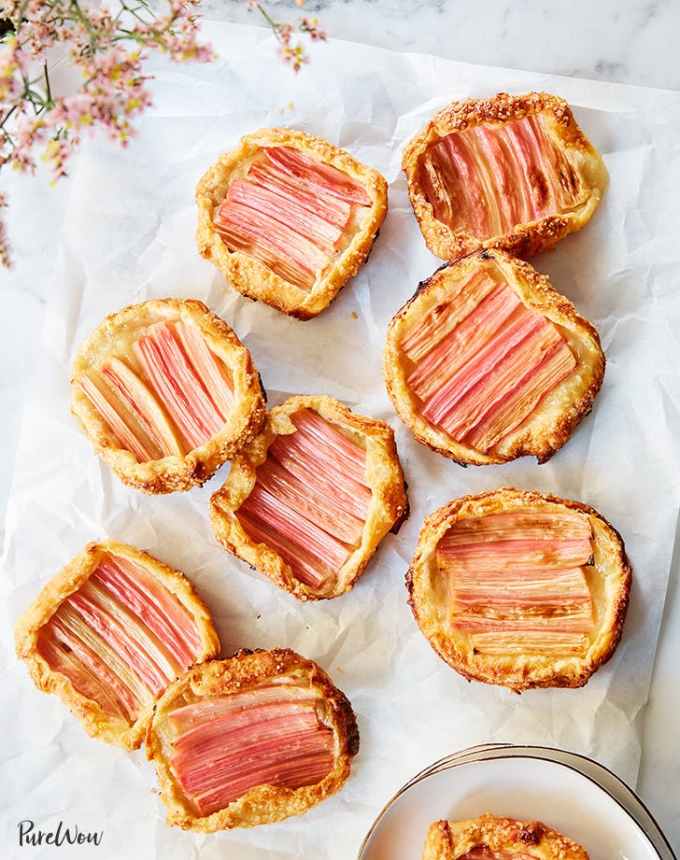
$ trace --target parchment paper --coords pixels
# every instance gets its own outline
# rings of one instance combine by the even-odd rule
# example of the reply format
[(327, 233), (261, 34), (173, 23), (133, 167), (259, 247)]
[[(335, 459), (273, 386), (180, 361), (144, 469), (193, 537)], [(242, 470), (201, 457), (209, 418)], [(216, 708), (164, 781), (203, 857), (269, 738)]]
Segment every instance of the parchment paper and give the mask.
[[(42, 337), (40, 366), (26, 405), (4, 550), (7, 623), (3, 626), (4, 676), (0, 689), (2, 847), (13, 857), (87, 856), (103, 858), (276, 858), (350, 859), (380, 807), (409, 776), (442, 755), (474, 743), (497, 740), (552, 745), (592, 755), (634, 784), (639, 760), (639, 721), (649, 686), (677, 519), (680, 416), (680, 383), (678, 378), (679, 272), (680, 98), (671, 93), (467, 65), (336, 42), (321, 46), (298, 79), (279, 65), (271, 39), (261, 30), (221, 24), (207, 29), (222, 60), (208, 67), (157, 65), (156, 108), (144, 118), (140, 135), (124, 154), (102, 140), (86, 146), (70, 180), (70, 198), (62, 234), (54, 232), (61, 251)], [(598, 326), (607, 355), (607, 377), (594, 409), (560, 454), (543, 467), (527, 460), (504, 466), (461, 469), (414, 442), (393, 413), (381, 377), (381, 354), (387, 320), (439, 264), (426, 250), (410, 208), (399, 164), (403, 143), (448, 99), (491, 93), (545, 88), (568, 99), (589, 136), (604, 154), (612, 179), (603, 204), (588, 228), (532, 262)], [(353, 593), (329, 602), (302, 606), (225, 553), (212, 538), (207, 515), (208, 496), (226, 478), (227, 466), (203, 490), (151, 498), (124, 487), (94, 454), (68, 413), (68, 369), (77, 345), (109, 313), (131, 302), (167, 295), (200, 297), (232, 324), (251, 350), (273, 405), (292, 393), (321, 392), (341, 398), (359, 412), (387, 419), (396, 430), (413, 512), (397, 537), (389, 536)], [(106, 535), (138, 545), (186, 572), (214, 612), (226, 655), (240, 647), (289, 646), (320, 662), (351, 699), (359, 719), (362, 746), (345, 790), (304, 816), (273, 826), (202, 837), (166, 828), (151, 766), (142, 758), (89, 739), (56, 698), (39, 694), (11, 652), (11, 625), (45, 581), (90, 540)], [(634, 567), (635, 581), (624, 638), (613, 660), (580, 691), (532, 691), (521, 696), (462, 679), (438, 658), (417, 629), (406, 602), (403, 578), (424, 515), (455, 496), (509, 484), (548, 491), (592, 503), (622, 531)], [(202, 171), (245, 132), (286, 123), (328, 138), (384, 172), (390, 182), (390, 212), (367, 265), (323, 316), (304, 324), (239, 297), (195, 251), (193, 188)], [(28, 817), (47, 830), (59, 822), (104, 833), (99, 848), (17, 848), (17, 822)]]

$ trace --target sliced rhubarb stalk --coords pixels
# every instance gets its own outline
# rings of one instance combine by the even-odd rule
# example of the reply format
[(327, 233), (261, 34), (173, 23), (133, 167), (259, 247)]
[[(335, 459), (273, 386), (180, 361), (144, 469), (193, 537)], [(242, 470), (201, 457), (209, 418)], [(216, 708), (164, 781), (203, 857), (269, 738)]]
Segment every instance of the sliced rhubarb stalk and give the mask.
[(421, 400), (428, 401), (436, 395), (437, 391), (442, 390), (451, 379), (486, 346), (521, 304), (518, 295), (505, 285), (499, 285), (492, 290), (433, 350), (418, 363), (408, 378), (409, 385)]
[(565, 633), (557, 631), (522, 631), (519, 635), (500, 631), (493, 633), (471, 635), (471, 644), (477, 653), (491, 655), (532, 654), (570, 656), (580, 656), (584, 654), (588, 645), (588, 638), (585, 634)]
[[(454, 438), (463, 439), (467, 433), (479, 423), (487, 413), (518, 387), (521, 381), (527, 376), (535, 374), (545, 358), (560, 346), (561, 337), (554, 327), (542, 321), (531, 329), (529, 335), (514, 348), (510, 350), (483, 375), (483, 367), (479, 377), (462, 398), (456, 400), (454, 406), (443, 413), (438, 424)], [(479, 360), (477, 355), (472, 362)], [(464, 368), (461, 375), (468, 369)]]
[(322, 586), (327, 579), (333, 576), (334, 571), (324, 566), (320, 560), (312, 554), (307, 552), (295, 542), (289, 540), (282, 534), (276, 531), (265, 521), (260, 520), (255, 516), (246, 514), (241, 507), (238, 513), (239, 520), (244, 529), (254, 541), (265, 544), (280, 555), (286, 563), (290, 565), (296, 578), (307, 585), (317, 588)]
[(532, 607), (553, 607), (557, 609), (579, 605), (590, 608), (591, 598), (582, 568), (551, 570), (552, 576), (543, 575), (548, 571), (540, 571), (538, 576), (533, 577), (531, 571), (524, 572), (525, 576), (516, 576), (502, 584), (498, 579), (474, 576), (470, 577), (456, 577), (454, 584), (454, 603), (457, 608), (476, 606), (501, 609), (505, 612), (526, 610)]
[(310, 186), (315, 187), (322, 192), (350, 203), (366, 206), (371, 205), (371, 200), (364, 188), (357, 182), (341, 171), (331, 166), (318, 161), (305, 155), (297, 149), (286, 147), (269, 147), (264, 150), (266, 157), (275, 165), (288, 174)]
[(133, 346), (133, 350), (156, 394), (166, 408), (190, 448), (197, 448), (204, 444), (222, 428), (224, 422), (190, 365), (178, 342), (174, 338), (172, 330), (165, 322), (148, 328), (149, 334), (140, 337)]
[(455, 292), (448, 301), (437, 306), (413, 327), (402, 340), (400, 345), (411, 361), (418, 362), (433, 349), (452, 331), (494, 290), (496, 284), (486, 271), (477, 271), (466, 281), (462, 281), (456, 285)]
[(434, 424), (440, 424), (467, 393), (488, 374), (516, 347), (524, 340), (539, 329), (547, 329), (548, 325), (540, 315), (532, 313), (518, 313), (501, 330), (498, 335), (485, 344), (460, 370), (427, 401), (421, 413)]
[(509, 540), (519, 536), (523, 539), (550, 540), (590, 540), (592, 536), (592, 528), (586, 515), (576, 511), (551, 511), (539, 509), (522, 509), (460, 520), (447, 532), (441, 545), (452, 546), (459, 544), (479, 543), (490, 541)]
[(158, 695), (172, 678), (164, 676), (162, 672), (144, 652), (131, 635), (104, 610), (82, 593), (78, 592), (68, 597), (64, 604), (81, 618), (83, 623), (91, 629), (106, 644), (153, 695)]
[(84, 622), (82, 618), (66, 604), (62, 604), (50, 623), (51, 632), (56, 640), (71, 650), (92, 671), (103, 678), (130, 713), (137, 713), (141, 705), (149, 702), (152, 698), (150, 692), (139, 679), (118, 656), (116, 652)]
[(153, 395), (137, 375), (123, 361), (112, 357), (102, 369), (102, 373), (106, 379), (115, 389), (131, 410), (164, 455), (182, 455), (184, 451), (169, 421)]
[(483, 419), (474, 427), (466, 438), (467, 443), (481, 450), (487, 451), (512, 432), (535, 411), (541, 400), (576, 369), (576, 359), (565, 341), (561, 340), (552, 351), (545, 355), (541, 363), (522, 377), (514, 388), (496, 402), (484, 415)]
[(353, 480), (367, 487), (365, 471), (366, 467), (366, 452), (364, 448), (350, 439), (336, 427), (311, 409), (302, 409), (295, 413), (292, 420), (298, 430), (298, 434), (318, 446), (319, 450), (327, 451), (332, 458), (336, 469), (348, 473)]
[(98, 385), (90, 376), (83, 375), (80, 380), (80, 387), (102, 418), (112, 431), (122, 448), (134, 454), (138, 462), (142, 463), (157, 459), (161, 452), (142, 430), (108, 386), (104, 380), (100, 380)]
[(431, 147), (421, 160), (419, 166), (420, 181), (426, 199), (432, 207), (434, 218), (448, 225), (453, 225), (456, 209), (452, 191), (455, 185), (447, 183), (444, 178), (436, 157), (435, 148)]
[(257, 482), (272, 495), (307, 519), (315, 523), (328, 533), (348, 545), (355, 545), (361, 541), (364, 525), (363, 520), (357, 518), (337, 507), (328, 496), (316, 492), (306, 484), (296, 478), (274, 460), (270, 459), (257, 470)]
[[(135, 701), (126, 692), (120, 702), (114, 692), (115, 679), (112, 684), (105, 666), (92, 654), (87, 663), (80, 659), (72, 649), (56, 639), (49, 625), (40, 638), (38, 649), (40, 653), (47, 662), (51, 670), (65, 675), (80, 694), (100, 705), (107, 714), (131, 721), (135, 718)], [(88, 667), (97, 664), (97, 672)]]
[(579, 197), (580, 185), (578, 176), (563, 151), (553, 143), (550, 133), (547, 127), (547, 120), (541, 115), (533, 115), (530, 120), (534, 133), (541, 142), (546, 154), (546, 159), (551, 163), (554, 189), (561, 210), (564, 211), (574, 206)]
[(247, 175), (248, 181), (258, 185), (282, 197), (287, 201), (292, 201), (327, 222), (344, 231), (348, 224), (352, 210), (352, 205), (332, 195), (316, 193), (312, 187), (305, 186), (296, 179), (270, 162), (264, 157), (253, 161)]
[(285, 539), (316, 556), (324, 568), (336, 571), (340, 569), (350, 554), (349, 548), (325, 532), (320, 528), (283, 503), (264, 489), (256, 485), (241, 508), (247, 515), (251, 515), (266, 523)]
[(244, 180), (237, 179), (230, 185), (227, 196), (227, 201), (247, 206), (280, 222), (306, 237), (329, 255), (334, 252), (343, 234), (342, 229), (311, 212), (290, 198), (282, 197), (266, 188)]
[(502, 204), (497, 185), (498, 177), (494, 175), (492, 168), (485, 158), (480, 139), (477, 129), (460, 132), (458, 140), (464, 142), (468, 152), (471, 163), (474, 167), (486, 205), (487, 217), (487, 231), (490, 236), (501, 235), (504, 231), (504, 221)]
[(497, 570), (527, 569), (535, 567), (571, 568), (588, 563), (593, 555), (590, 540), (554, 540), (516, 539), (464, 545), (448, 545), (443, 539), (438, 548), (438, 556), (443, 564), (456, 569), (475, 570)]
[(514, 170), (514, 159), (496, 128), (480, 125), (473, 130), (478, 151), (483, 158), (492, 177), (492, 192), (497, 200), (500, 217), (500, 233), (509, 232), (515, 225), (523, 223), (526, 207), (521, 185), (518, 185)]
[(138, 567), (129, 565), (135, 569), (132, 577), (124, 571), (124, 563), (108, 558), (101, 561), (92, 579), (132, 612), (152, 631), (171, 653), (181, 669), (185, 669), (195, 661), (200, 646), (200, 642), (193, 619), (176, 598)]
[(239, 238), (242, 246), (236, 250), (252, 248), (252, 253), (263, 251), (263, 263), (271, 259), (290, 267), (295, 267), (304, 275), (305, 283), (311, 285), (319, 272), (329, 264), (329, 257), (311, 241), (287, 226), (269, 216), (241, 204), (224, 200), (215, 212), (215, 224), (227, 239), (232, 236)]
[(233, 384), (229, 371), (222, 361), (210, 348), (197, 326), (192, 323), (178, 322), (174, 324), (174, 330), (189, 360), (196, 375), (224, 420), (229, 416), (234, 403)]
[(479, 176), (476, 161), (462, 135), (455, 133), (447, 136), (438, 144), (439, 156), (451, 165), (451, 172), (457, 176), (459, 209), (456, 213), (457, 224), (467, 225), (474, 235), (481, 239), (492, 235), (492, 224), (485, 192)]

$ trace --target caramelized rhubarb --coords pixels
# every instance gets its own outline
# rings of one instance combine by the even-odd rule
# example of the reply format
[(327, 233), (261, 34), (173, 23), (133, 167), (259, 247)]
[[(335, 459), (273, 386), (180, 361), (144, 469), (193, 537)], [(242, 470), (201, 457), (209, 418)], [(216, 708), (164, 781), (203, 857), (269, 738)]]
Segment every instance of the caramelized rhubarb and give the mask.
[(370, 206), (370, 199), (360, 184), (335, 168), (315, 160), (290, 147), (270, 147), (264, 149), (252, 162), (245, 177), (232, 180), (225, 198), (215, 211), (214, 223), (223, 240), (232, 251), (242, 251), (259, 260), (287, 281), (304, 290), (311, 289), (321, 271), (328, 266), (342, 244), (350, 221), (353, 207)]
[(360, 543), (371, 495), (365, 476), (366, 453), (363, 448), (311, 409), (301, 409), (291, 417), (296, 429), (294, 433), (278, 435), (269, 448), (267, 460), (258, 468), (255, 486), (237, 513), (242, 525), (254, 540), (270, 545), (290, 565), (296, 577), (312, 587), (318, 587), (336, 575), (349, 556)]
[(41, 632), (39, 650), (52, 669), (67, 676), (79, 692), (96, 702), (108, 713), (121, 716), (131, 723), (135, 721), (140, 710), (162, 692), (172, 680), (193, 663), (200, 651), (200, 637), (192, 616), (169, 590), (140, 566), (124, 558), (106, 554), (86, 582), (63, 602)]
[(583, 655), (593, 623), (592, 599), (583, 567), (592, 562), (592, 530), (587, 516), (576, 511), (560, 512), (523, 509), (462, 520), (451, 527), (439, 543), (437, 551), (439, 571), (447, 577), (453, 628), (467, 635), (476, 653), (497, 655), (531, 653), (558, 655)]
[(200, 701), (179, 708), (168, 715), (173, 734), (170, 764), (181, 787), (200, 815), (205, 816), (225, 807), (251, 789), (263, 785), (294, 789), (321, 781), (332, 770), (334, 758), (334, 733), (318, 718), (318, 701), (310, 690), (279, 684)]
[(541, 115), (533, 115), (501, 124), (484, 124), (452, 133), (430, 146), (421, 160), (420, 170), (422, 185), (435, 217), (453, 229), (464, 229), (482, 240), (511, 232), (516, 226), (566, 212), (576, 204), (580, 190), (578, 177), (567, 158), (553, 142)]
[(522, 303), (517, 293), (505, 283), (497, 283), (486, 273), (478, 273), (457, 289), (451, 300), (437, 306), (402, 339), (401, 346), (413, 364), (407, 379), (409, 386), (421, 403), (421, 413), (430, 423), (443, 429), (455, 440), (487, 453), (532, 414), (546, 395), (575, 369), (576, 361), (564, 338), (554, 324)]

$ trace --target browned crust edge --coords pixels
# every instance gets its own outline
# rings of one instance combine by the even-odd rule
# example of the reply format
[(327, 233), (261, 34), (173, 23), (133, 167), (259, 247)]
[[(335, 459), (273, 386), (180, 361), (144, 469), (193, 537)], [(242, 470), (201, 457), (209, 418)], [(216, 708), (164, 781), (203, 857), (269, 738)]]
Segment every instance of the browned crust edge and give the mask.
[[(226, 660), (211, 661), (195, 667), (171, 685), (158, 702), (146, 736), (147, 757), (155, 762), (162, 799), (167, 809), (167, 824), (206, 833), (239, 827), (250, 827), (275, 822), (305, 812), (339, 790), (350, 775), (351, 761), (359, 750), (359, 732), (355, 716), (349, 700), (333, 683), (329, 676), (314, 661), (306, 659), (290, 649), (254, 650), (243, 649)], [(294, 670), (307, 672), (312, 685), (318, 689), (328, 706), (327, 718), (336, 738), (336, 760), (333, 768), (325, 778), (314, 785), (293, 789), (264, 785), (253, 788), (223, 809), (204, 817), (197, 816), (179, 788), (164, 754), (157, 727), (167, 711), (172, 710), (173, 703), (188, 687), (197, 695), (224, 695), (276, 675), (285, 674)]]
[[(197, 242), (199, 253), (219, 269), (232, 287), (246, 297), (263, 302), (288, 315), (304, 320), (317, 316), (332, 302), (344, 285), (357, 274), (369, 255), (387, 211), (387, 182), (378, 171), (363, 164), (346, 151), (323, 139), (298, 130), (285, 128), (265, 128), (242, 137), (237, 148), (221, 156), (199, 180), (196, 190), (198, 213)], [(342, 171), (360, 183), (371, 197), (372, 202), (361, 227), (335, 261), (315, 283), (310, 291), (303, 290), (282, 278), (258, 260), (242, 252), (230, 252), (213, 225), (214, 212), (226, 193), (232, 172), (239, 162), (253, 154), (259, 148), (272, 145), (290, 146)]]
[[(362, 574), (383, 539), (390, 531), (395, 533), (410, 512), (405, 483), (392, 428), (383, 421), (356, 414), (339, 401), (324, 395), (298, 395), (271, 410), (265, 430), (234, 460), (225, 484), (211, 496), (210, 517), (214, 534), (223, 547), (300, 600), (319, 600), (337, 597), (351, 589)], [(373, 496), (360, 547), (353, 553), (343, 567), (332, 590), (318, 591), (296, 579), (291, 568), (276, 551), (265, 544), (254, 542), (243, 529), (236, 515), (238, 509), (250, 494), (255, 482), (257, 466), (264, 462), (269, 446), (279, 432), (290, 432), (294, 426), (288, 417), (303, 407), (312, 409), (331, 422), (362, 437), (367, 445), (367, 473)]]
[[(501, 92), (492, 98), (455, 101), (439, 111), (433, 118), (407, 145), (403, 153), (402, 166), (407, 178), (409, 194), (414, 212), (427, 245), (434, 255), (446, 260), (454, 260), (485, 247), (501, 249), (520, 257), (529, 257), (553, 247), (567, 235), (580, 229), (590, 220), (600, 202), (608, 181), (608, 174), (601, 156), (577, 124), (567, 101), (542, 91), (516, 95)], [(418, 161), (429, 145), (450, 133), (490, 122), (506, 122), (542, 112), (550, 113), (554, 137), (561, 145), (589, 193), (583, 204), (574, 211), (558, 216), (550, 216), (528, 224), (519, 225), (508, 234), (483, 240), (464, 230), (455, 231), (436, 219), (419, 180)]]
[[(629, 601), (632, 581), (632, 571), (621, 535), (596, 509), (584, 503), (534, 491), (521, 490), (513, 487), (502, 487), (495, 490), (460, 497), (441, 507), (425, 518), (413, 558), (405, 577), (408, 601), (416, 621), (433, 648), (440, 657), (467, 680), (503, 686), (518, 693), (531, 689), (556, 687), (575, 688), (584, 686), (593, 674), (611, 658), (620, 642)], [(436, 642), (426, 635), (422, 627), (416, 591), (420, 564), (430, 555), (432, 542), (435, 549), (440, 537), (433, 541), (434, 536), (454, 522), (460, 510), (466, 505), (494, 498), (502, 505), (507, 501), (521, 499), (531, 504), (546, 502), (556, 503), (596, 518), (605, 529), (616, 546), (616, 565), (619, 577), (618, 593), (613, 608), (613, 619), (606, 633), (606, 646), (589, 662), (578, 660), (581, 665), (577, 671), (557, 671), (532, 678), (531, 667), (513, 674), (503, 671), (494, 672), (492, 666), (480, 671), (468, 661), (462, 662), (453, 648), (447, 646), (447, 636), (438, 634)]]
[(140, 565), (162, 583), (184, 606), (194, 618), (200, 635), (202, 646), (197, 662), (216, 656), (220, 650), (220, 643), (208, 609), (184, 574), (160, 561), (145, 551), (117, 541), (106, 540), (90, 543), (45, 585), (35, 600), (18, 620), (15, 627), (16, 655), (24, 661), (36, 686), (43, 692), (56, 694), (81, 723), (88, 734), (101, 740), (129, 749), (137, 749), (140, 745), (152, 716), (153, 704), (143, 709), (132, 726), (123, 718), (110, 716), (97, 703), (78, 692), (67, 677), (51, 669), (38, 650), (38, 639), (40, 631), (50, 620), (64, 600), (80, 588), (94, 572), (103, 554), (108, 553), (122, 557)]
[[(480, 251), (438, 268), (430, 277), (419, 284), (414, 294), (395, 314), (388, 325), (383, 365), (386, 388), (396, 412), (418, 441), (437, 453), (461, 465), (484, 465), (508, 462), (522, 456), (533, 455), (541, 465), (548, 461), (568, 440), (591, 410), (604, 378), (606, 360), (596, 328), (577, 312), (572, 302), (555, 290), (547, 276), (538, 272), (528, 263), (515, 258), (504, 252), (496, 249)], [(486, 454), (456, 441), (418, 415), (410, 397), (400, 356), (399, 331), (401, 323), (409, 315), (418, 299), (428, 292), (437, 288), (443, 280), (464, 268), (472, 269), (487, 260), (495, 260), (511, 286), (519, 293), (524, 304), (543, 315), (589, 346), (595, 354), (595, 360), (587, 365), (578, 363), (574, 373), (582, 372), (585, 366), (592, 376), (587, 389), (559, 415), (549, 432), (528, 439), (528, 444), (519, 438), (508, 453), (502, 456)], [(542, 413), (541, 402), (529, 421)]]
[[(266, 401), (259, 374), (253, 363), (252, 356), (229, 325), (199, 300), (164, 298), (128, 306), (108, 316), (82, 345), (74, 360), (71, 381), (71, 411), (98, 454), (125, 484), (149, 494), (162, 494), (188, 490), (209, 480), (222, 465), (259, 432), (266, 418)], [(90, 369), (93, 356), (102, 359), (110, 343), (115, 342), (117, 333), (122, 330), (141, 313), (177, 314), (177, 318), (186, 317), (196, 324), (226, 359), (231, 356), (237, 367), (239, 398), (226, 427), (206, 443), (181, 457), (174, 455), (139, 464), (133, 454), (123, 448), (78, 385), (78, 379)]]

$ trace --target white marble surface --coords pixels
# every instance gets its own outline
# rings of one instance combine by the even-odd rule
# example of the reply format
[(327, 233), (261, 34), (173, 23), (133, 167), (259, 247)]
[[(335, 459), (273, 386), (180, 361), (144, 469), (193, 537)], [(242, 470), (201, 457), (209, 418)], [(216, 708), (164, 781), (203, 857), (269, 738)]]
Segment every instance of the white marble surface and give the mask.
[[(675, 0), (546, 0), (489, 0), (483, 3), (464, 0), (306, 0), (305, 14), (317, 14), (331, 36), (398, 50), (435, 53), (451, 59), (680, 90), (680, 66), (676, 61), (676, 36), (680, 29), (680, 4)], [(43, 306), (50, 289), (49, 276), (54, 260), (55, 237), (61, 228), (63, 206), (68, 196), (68, 183), (41, 197), (44, 202), (38, 212), (28, 208), (33, 196), (22, 192), (26, 182), (44, 182), (42, 176), (33, 180), (11, 177), (6, 187), (11, 196), (10, 225), (16, 260), (15, 270), (0, 275), (5, 300), (0, 322), (3, 361), (0, 376), (0, 438), (4, 455), (0, 460), (0, 512), (5, 510), (26, 380), (41, 357), (36, 347)], [(649, 705), (639, 716), (643, 724), (643, 755), (639, 791), (666, 831), (676, 851), (680, 853), (680, 746), (678, 742), (678, 714), (680, 710), (680, 686), (677, 682), (677, 656), (680, 652), (680, 600), (677, 595), (680, 552), (676, 555)], [(205, 7), (209, 17), (256, 24), (256, 13), (248, 13), (242, 0), (207, 0)], [(282, 17), (298, 17), (300, 11), (292, 0), (271, 1), (270, 5)]]

